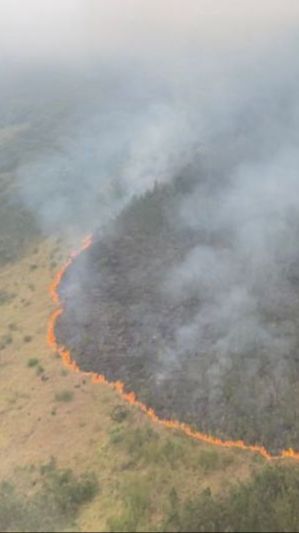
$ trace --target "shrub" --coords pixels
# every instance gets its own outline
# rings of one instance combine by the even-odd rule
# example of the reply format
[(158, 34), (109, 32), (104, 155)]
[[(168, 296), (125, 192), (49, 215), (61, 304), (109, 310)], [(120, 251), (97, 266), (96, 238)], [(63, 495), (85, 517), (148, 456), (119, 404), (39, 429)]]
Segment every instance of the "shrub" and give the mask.
[(15, 295), (11, 293), (7, 292), (7, 291), (2, 289), (1, 291), (0, 289), (0, 305), (3, 305), (10, 302), (14, 297)]
[(39, 375), (43, 374), (44, 372), (44, 368), (40, 365), (38, 365), (36, 369), (36, 374)]
[(210, 472), (218, 468), (220, 459), (218, 450), (212, 449), (210, 450), (203, 450), (200, 454), (199, 459), (199, 463), (205, 472)]
[(28, 520), (26, 510), (24, 503), (16, 494), (15, 490), (14, 485), (6, 482), (2, 482), (0, 486), (0, 530), (4, 532), (9, 531), (17, 530), (21, 531), (23, 528), (25, 531), (25, 524)]
[(27, 365), (29, 367), (34, 367), (38, 365), (39, 364), (39, 360), (40, 359), (36, 358), (33, 357), (28, 360)]
[(28, 491), (19, 495), (14, 484), (4, 482), (0, 483), (0, 531), (4, 533), (11, 531), (48, 531), (77, 530), (75, 522), (80, 507), (93, 499), (98, 490), (98, 483), (94, 474), (88, 472), (77, 478), (70, 469), (58, 469), (53, 459), (48, 464), (41, 466), (39, 480), (34, 473), (34, 484), (37, 488), (34, 492)]
[(112, 444), (118, 444), (124, 441), (124, 432), (119, 429), (119, 427), (118, 427), (115, 429), (111, 430), (109, 434), (110, 442)]
[(3, 350), (7, 346), (13, 342), (13, 339), (11, 335), (7, 334), (5, 335), (3, 335), (0, 340), (0, 350)]
[(147, 531), (146, 528), (139, 529), (141, 524), (146, 524), (148, 520), (148, 516), (150, 509), (150, 491), (148, 486), (138, 478), (137, 478), (126, 484), (124, 488), (125, 500), (125, 508), (123, 514), (117, 517), (111, 517), (108, 521), (108, 529), (112, 532), (124, 532)]
[(54, 505), (60, 512), (69, 514), (75, 512), (76, 509), (83, 504), (91, 500), (95, 495), (98, 489), (97, 481), (94, 474), (88, 473), (83, 474), (78, 480), (70, 469), (58, 470), (56, 467), (55, 461), (52, 460), (42, 472), (44, 479), (43, 485), (46, 492), (53, 500)]
[(250, 480), (232, 488), (226, 496), (221, 495), (213, 496), (208, 488), (202, 492), (197, 498), (178, 504), (176, 513), (171, 510), (161, 526), (161, 531), (187, 531), (194, 532), (203, 531), (220, 532), (225, 531), (236, 532), (240, 531), (249, 532), (267, 531), (271, 532), (282, 531), (299, 531), (299, 471), (298, 467), (267, 466)]
[(72, 391), (64, 390), (55, 394), (55, 397), (56, 401), (63, 402), (69, 402), (73, 399), (74, 395), (74, 394)]
[(118, 405), (112, 410), (111, 417), (113, 421), (120, 423), (124, 421), (128, 416), (129, 412), (127, 408), (126, 407), (122, 405)]

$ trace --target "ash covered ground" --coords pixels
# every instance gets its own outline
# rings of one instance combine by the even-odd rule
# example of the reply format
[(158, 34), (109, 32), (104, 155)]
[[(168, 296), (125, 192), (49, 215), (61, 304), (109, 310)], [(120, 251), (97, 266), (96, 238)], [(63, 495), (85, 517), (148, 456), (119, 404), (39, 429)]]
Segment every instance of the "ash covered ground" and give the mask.
[[(227, 193), (231, 199), (232, 182), (223, 179), (220, 192), (216, 176), (203, 180), (194, 179), (194, 170), (186, 169), (183, 177), (177, 177), (171, 184), (154, 187), (152, 191), (132, 201), (107, 228), (95, 237), (93, 246), (78, 258), (64, 276), (60, 291), (65, 310), (57, 325), (57, 336), (60, 343), (71, 349), (72, 355), (82, 369), (104, 374), (109, 380), (120, 380), (144, 402), (155, 409), (160, 417), (177, 419), (205, 432), (224, 438), (243, 439), (250, 443), (261, 443), (274, 453), (286, 447), (299, 448), (299, 420), (297, 416), (299, 381), (299, 280), (298, 253), (293, 239), (299, 227), (296, 212), (287, 228), (291, 247), (280, 247), (281, 239), (285, 239), (286, 225), (279, 237), (275, 226), (275, 247), (267, 245), (264, 254), (257, 255), (250, 242), (246, 253), (241, 253), (239, 231), (248, 214), (240, 216), (240, 225), (236, 224), (229, 231), (223, 215), (215, 224), (206, 225), (207, 207), (213, 205), (214, 220), (224, 204)], [(211, 172), (211, 167), (197, 172)], [(189, 222), (196, 215), (197, 224)], [(271, 231), (266, 238), (271, 240)]]

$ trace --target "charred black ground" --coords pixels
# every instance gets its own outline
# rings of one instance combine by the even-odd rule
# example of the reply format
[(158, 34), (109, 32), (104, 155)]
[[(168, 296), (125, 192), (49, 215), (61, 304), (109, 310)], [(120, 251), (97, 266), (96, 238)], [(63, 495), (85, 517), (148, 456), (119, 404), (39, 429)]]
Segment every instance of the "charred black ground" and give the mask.
[[(218, 362), (219, 354), (212, 352), (203, 353), (187, 349), (178, 355), (176, 335), (177, 330), (189, 322), (201, 309), (201, 299), (195, 294), (177, 301), (164, 289), (167, 273), (176, 265), (198, 244), (205, 243), (229, 249), (230, 243), (224, 236), (215, 236), (182, 227), (175, 222), (175, 214), (184, 195), (192, 193), (192, 181), (177, 179), (173, 184), (159, 187), (141, 197), (133, 199), (130, 204), (112, 224), (104, 236), (96, 236), (93, 246), (78, 258), (64, 276), (60, 289), (65, 311), (57, 325), (57, 336), (60, 343), (71, 349), (73, 357), (82, 369), (104, 374), (111, 381), (120, 380), (124, 382), (128, 391), (134, 391), (139, 399), (155, 410), (160, 417), (177, 419), (186, 422), (207, 433), (226, 438), (243, 439), (249, 443), (261, 443), (274, 452), (287, 447), (299, 448), (299, 420), (297, 416), (299, 383), (299, 359), (297, 350), (287, 353), (283, 361), (284, 371), (280, 379), (269, 354), (258, 350), (233, 355), (218, 380), (211, 380), (210, 368)], [(294, 277), (294, 291), (298, 291), (298, 284)]]

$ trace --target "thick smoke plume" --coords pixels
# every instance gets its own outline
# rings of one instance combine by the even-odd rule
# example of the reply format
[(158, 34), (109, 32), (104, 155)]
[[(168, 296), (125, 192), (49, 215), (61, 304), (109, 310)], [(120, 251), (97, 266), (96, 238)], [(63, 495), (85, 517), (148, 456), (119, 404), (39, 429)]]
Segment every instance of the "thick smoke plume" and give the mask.
[[(245, 158), (256, 157), (276, 148), (279, 138), (289, 138), (296, 129), (296, 116), (292, 117), (292, 101), (296, 105), (296, 25), (299, 9), (295, 2), (251, 2), (239, 4), (233, 1), (212, 2), (190, 0), (183, 6), (180, 0), (159, 2), (80, 0), (46, 1), (26, 0), (21, 4), (15, 0), (3, 0), (1, 4), (1, 99), (4, 104), (0, 115), (4, 127), (22, 124), (23, 128), (17, 137), (20, 144), (12, 155), (14, 167), (24, 200), (37, 216), (46, 231), (63, 227), (67, 224), (93, 228), (100, 224), (134, 194), (138, 194), (150, 188), (154, 183), (171, 179), (175, 171), (193, 159), (195, 151), (217, 150), (215, 162), (223, 176)], [(11, 167), (11, 154), (5, 150), (4, 163)]]

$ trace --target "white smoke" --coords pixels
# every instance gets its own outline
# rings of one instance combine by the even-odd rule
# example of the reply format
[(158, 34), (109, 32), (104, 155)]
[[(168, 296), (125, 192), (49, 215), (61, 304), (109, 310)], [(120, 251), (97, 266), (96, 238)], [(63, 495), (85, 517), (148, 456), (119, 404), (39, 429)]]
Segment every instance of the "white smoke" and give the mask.
[[(50, 0), (0, 0), (0, 24), (1, 98), (5, 105), (1, 111), (3, 129), (18, 124), (28, 125), (21, 131), (18, 149), (5, 152), (6, 164), (13, 168), (22, 201), (31, 209), (45, 232), (60, 231), (68, 225), (78, 232), (102, 226), (122, 208), (134, 194), (140, 195), (158, 182), (167, 182), (189, 162), (199, 161), (198, 185), (194, 194), (183, 203), (174, 223), (190, 226), (223, 244), (198, 246), (173, 272), (165, 272), (165, 286), (178, 300), (193, 292), (204, 302), (201, 312), (177, 334), (178, 354), (181, 346), (196, 344), (225, 356), (257, 346), (279, 355), (292, 347), (295, 341), (290, 316), (295, 303), (288, 277), (297, 258), (297, 238), (299, 198), (298, 161), (299, 101), (298, 37), (299, 3), (292, 1), (174, 0)], [(287, 313), (278, 330), (262, 321), (263, 313), (284, 308)]]

